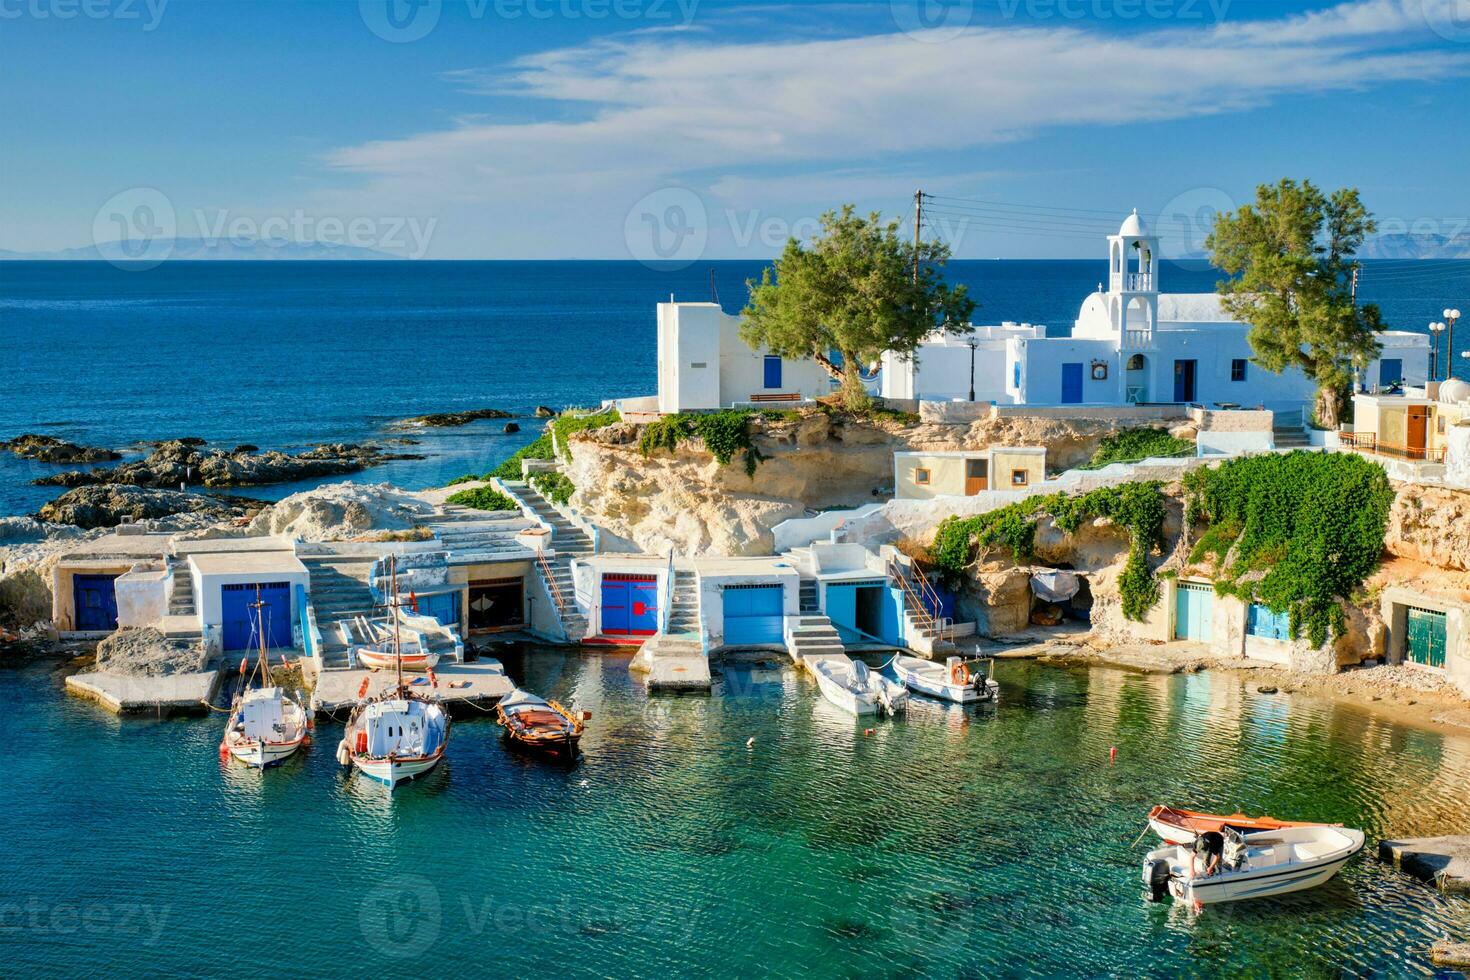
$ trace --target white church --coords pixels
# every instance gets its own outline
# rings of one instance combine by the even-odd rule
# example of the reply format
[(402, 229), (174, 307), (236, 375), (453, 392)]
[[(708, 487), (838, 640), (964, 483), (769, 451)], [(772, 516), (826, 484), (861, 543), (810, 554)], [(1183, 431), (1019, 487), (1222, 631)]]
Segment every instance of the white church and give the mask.
[[(975, 327), (972, 334), (932, 336), (908, 359), (889, 352), (868, 386), (888, 399), (987, 402), (1030, 406), (1163, 404), (1262, 407), (1280, 412), (1311, 407), (1316, 383), (1295, 369), (1277, 375), (1253, 363), (1245, 324), (1230, 319), (1215, 293), (1187, 294), (1160, 292), (1159, 242), (1135, 211), (1109, 239), (1109, 283), (1085, 299), (1068, 337), (1047, 337), (1045, 326), (1013, 323)], [(829, 376), (811, 360), (789, 361), (750, 348), (738, 338), (739, 318), (724, 313), (715, 303), (659, 304), (659, 411), (669, 412), (805, 400), (830, 393), (835, 386)], [(1374, 390), (1397, 383), (1422, 386), (1428, 374), (1429, 338), (1400, 330), (1380, 333), (1382, 352), (1360, 380), (1362, 388)]]

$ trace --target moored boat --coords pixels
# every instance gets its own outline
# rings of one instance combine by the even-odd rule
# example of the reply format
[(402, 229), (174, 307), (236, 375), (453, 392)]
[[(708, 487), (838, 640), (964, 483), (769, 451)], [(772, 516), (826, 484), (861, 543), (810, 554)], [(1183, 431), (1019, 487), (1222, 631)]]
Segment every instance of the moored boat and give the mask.
[(1187, 810), (1158, 804), (1148, 814), (1149, 825), (1160, 838), (1171, 844), (1192, 844), (1199, 834), (1212, 831), (1220, 832), (1227, 828), (1242, 832), (1250, 832), (1298, 827), (1327, 826), (1317, 822), (1279, 820), (1269, 816), (1250, 816), (1240, 812), (1224, 815)]
[(1258, 831), (1243, 835), (1231, 829), (1202, 832), (1193, 846), (1173, 845), (1150, 851), (1143, 861), (1143, 878), (1154, 900), (1162, 900), (1165, 892), (1180, 900), (1201, 906), (1248, 899), (1277, 896), (1316, 887), (1331, 879), (1365, 844), (1363, 831), (1335, 826), (1313, 825)]
[(406, 649), (395, 655), (390, 645), (387, 649), (372, 647), (360, 647), (357, 651), (357, 658), (363, 667), (373, 671), (384, 670), (395, 670), (400, 666), (404, 672), (425, 672), (437, 666), (440, 656), (435, 652)]
[(910, 655), (900, 654), (893, 659), (893, 666), (898, 677), (911, 691), (959, 703), (998, 700), (1000, 685), (989, 675), (995, 661), (987, 657), (987, 669), (983, 672), (972, 670), (970, 664), (956, 656), (948, 657), (943, 664)]
[[(257, 612), (253, 628), (258, 641), (258, 660), (250, 678), (246, 678), (247, 660), (242, 660), (240, 669), (241, 689), (236, 695), (229, 710), (227, 726), (221, 742), (221, 759), (232, 758), (249, 766), (262, 769), (282, 763), (306, 743), (312, 723), (311, 714), (300, 701), (289, 696), (283, 688), (274, 684), (266, 648), (264, 614), (265, 604), (260, 598), (257, 586), (257, 601), (250, 606)], [(249, 687), (257, 679), (260, 686)]]
[(575, 758), (581, 738), (585, 730), (584, 717), (573, 713), (554, 700), (548, 700), (517, 688), (500, 700), (496, 707), (497, 720), (513, 743), (538, 752), (567, 759)]
[(817, 660), (811, 667), (821, 693), (827, 701), (854, 715), (882, 714), (894, 715), (907, 705), (908, 692), (904, 685), (895, 682), (870, 669), (864, 661), (833, 659)]

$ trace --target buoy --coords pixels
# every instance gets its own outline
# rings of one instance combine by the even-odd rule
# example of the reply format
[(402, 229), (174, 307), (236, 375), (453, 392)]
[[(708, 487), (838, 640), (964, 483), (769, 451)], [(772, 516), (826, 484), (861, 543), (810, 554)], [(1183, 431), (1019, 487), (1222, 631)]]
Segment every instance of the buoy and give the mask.
[(1110, 763), (1116, 759), (1117, 754), (1117, 750), (1116, 746), (1111, 746), (1109, 753)]
[(871, 736), (875, 734), (875, 728), (866, 728), (864, 731), (865, 736)]
[(222, 741), (219, 746), (219, 755), (221, 763), (227, 763), (229, 756), (229, 752), (226, 744)]
[(748, 738), (746, 745), (748, 749), (754, 747), (756, 740), (754, 736)]

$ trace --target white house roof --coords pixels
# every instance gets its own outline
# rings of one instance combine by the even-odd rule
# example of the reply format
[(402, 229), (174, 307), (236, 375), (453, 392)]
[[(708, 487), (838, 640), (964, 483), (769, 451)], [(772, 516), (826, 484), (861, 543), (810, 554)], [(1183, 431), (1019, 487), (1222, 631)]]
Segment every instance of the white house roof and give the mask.
[(202, 575), (243, 575), (270, 574), (307, 575), (307, 569), (293, 553), (288, 551), (271, 552), (248, 552), (197, 554), (191, 555), (189, 560)]
[(1135, 209), (1125, 220), (1119, 230), (1119, 236), (1126, 237), (1148, 237), (1151, 233), (1148, 229), (1146, 224)]

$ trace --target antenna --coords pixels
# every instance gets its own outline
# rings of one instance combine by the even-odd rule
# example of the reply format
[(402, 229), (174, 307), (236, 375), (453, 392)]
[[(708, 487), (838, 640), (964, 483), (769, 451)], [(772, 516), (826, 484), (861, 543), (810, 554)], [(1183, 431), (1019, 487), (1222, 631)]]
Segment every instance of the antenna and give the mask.
[(709, 270), (710, 286), (712, 301), (717, 305), (720, 303), (715, 278), (715, 270), (712, 265)]
[(913, 281), (916, 286), (919, 281), (920, 246), (922, 225), (923, 202), (924, 194), (921, 189), (915, 192), (914, 254), (913, 261)]

